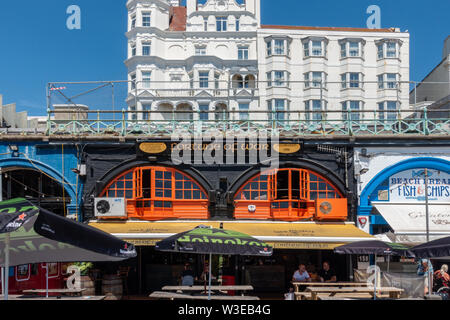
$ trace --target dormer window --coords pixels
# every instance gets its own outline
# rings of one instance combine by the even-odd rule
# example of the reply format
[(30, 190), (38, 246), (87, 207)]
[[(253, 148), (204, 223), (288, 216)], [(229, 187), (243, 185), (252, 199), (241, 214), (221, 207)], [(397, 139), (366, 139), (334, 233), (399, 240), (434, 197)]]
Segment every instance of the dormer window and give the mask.
[(326, 55), (326, 47), (327, 43), (326, 39), (317, 39), (307, 38), (303, 40), (303, 43), (304, 57), (325, 57)]

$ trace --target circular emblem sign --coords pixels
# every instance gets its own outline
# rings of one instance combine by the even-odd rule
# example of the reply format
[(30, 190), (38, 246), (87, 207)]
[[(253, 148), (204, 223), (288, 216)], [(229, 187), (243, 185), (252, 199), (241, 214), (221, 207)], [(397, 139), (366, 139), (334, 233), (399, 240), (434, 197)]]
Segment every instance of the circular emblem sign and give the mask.
[(142, 152), (149, 154), (158, 154), (164, 152), (167, 148), (166, 144), (164, 143), (141, 143), (139, 147)]
[(322, 213), (326, 215), (330, 213), (332, 209), (332, 205), (328, 202), (323, 202), (320, 206), (320, 208), (319, 208)]
[(277, 151), (279, 153), (286, 154), (290, 154), (295, 153), (299, 151), (301, 147), (300, 144), (274, 144), (273, 147), (273, 149)]

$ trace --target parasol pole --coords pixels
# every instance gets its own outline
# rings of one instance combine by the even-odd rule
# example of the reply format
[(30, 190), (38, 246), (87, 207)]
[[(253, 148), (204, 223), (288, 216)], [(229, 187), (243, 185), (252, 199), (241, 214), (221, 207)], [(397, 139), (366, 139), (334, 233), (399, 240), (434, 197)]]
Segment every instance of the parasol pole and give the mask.
[(209, 283), (208, 296), (208, 300), (211, 300), (211, 279), (212, 263), (212, 253), (210, 253), (209, 258)]
[(48, 289), (49, 291), (48, 284), (48, 263), (46, 263), (46, 298), (50, 297), (47, 295), (49, 294)]
[(9, 263), (10, 255), (9, 257), (10, 245), (10, 233), (6, 233), (5, 238), (5, 261), (4, 274), (5, 272), (4, 278), (5, 282), (4, 283), (4, 301), (8, 300), (9, 286)]
[(374, 290), (374, 300), (376, 300), (376, 296), (377, 282), (378, 278), (377, 271), (377, 256), (375, 253), (375, 275)]

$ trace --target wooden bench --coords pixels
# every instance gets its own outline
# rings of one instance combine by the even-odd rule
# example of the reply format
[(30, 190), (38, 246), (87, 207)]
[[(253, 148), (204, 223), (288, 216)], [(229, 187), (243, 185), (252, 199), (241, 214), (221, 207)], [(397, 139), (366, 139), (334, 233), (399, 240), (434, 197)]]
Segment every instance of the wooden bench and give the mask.
[[(207, 300), (209, 299), (207, 295), (197, 296), (167, 292), (154, 292), (148, 296), (151, 298), (164, 299), (174, 300), (178, 299), (185, 300)], [(242, 301), (244, 300), (249, 301), (256, 300), (260, 300), (260, 298), (259, 297), (249, 296), (225, 296), (211, 295), (211, 300), (229, 300)]]
[(25, 294), (30, 294), (34, 295), (45, 294), (48, 292), (50, 294), (57, 293), (55, 294), (68, 295), (77, 295), (81, 296), (84, 291), (88, 289), (84, 288), (82, 289), (33, 289), (21, 291)]
[(311, 300), (311, 293), (309, 292), (294, 292), (295, 298), (295, 300)]
[[(311, 292), (312, 296), (312, 300), (318, 300), (318, 294), (321, 294), (323, 296), (328, 295), (326, 296), (333, 297), (337, 295), (335, 294), (340, 294), (341, 297), (351, 294), (362, 294), (362, 293), (371, 295), (373, 298), (374, 292), (374, 288), (368, 287), (343, 287), (339, 288), (333, 287), (307, 287), (306, 290), (307, 292)], [(404, 290), (402, 289), (391, 287), (379, 287), (376, 291), (377, 297), (382, 297), (387, 294), (391, 298), (398, 299)]]
[[(241, 295), (244, 296), (246, 291), (250, 291), (254, 290), (253, 286), (247, 285), (223, 285), (219, 286), (211, 286), (211, 292), (222, 292), (222, 293), (230, 291), (242, 291)], [(193, 292), (208, 292), (209, 288), (207, 285), (205, 291), (205, 286), (164, 286), (161, 291), (174, 291), (179, 292), (177, 291), (186, 292), (188, 291)]]

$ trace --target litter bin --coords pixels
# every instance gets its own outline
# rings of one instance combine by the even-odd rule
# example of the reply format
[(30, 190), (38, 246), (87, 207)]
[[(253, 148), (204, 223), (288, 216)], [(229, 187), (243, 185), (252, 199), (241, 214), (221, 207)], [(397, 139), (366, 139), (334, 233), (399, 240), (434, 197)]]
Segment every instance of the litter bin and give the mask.
[[(224, 286), (235, 285), (235, 276), (222, 276), (222, 283)], [(227, 291), (227, 295), (231, 296), (235, 296), (235, 291)]]

